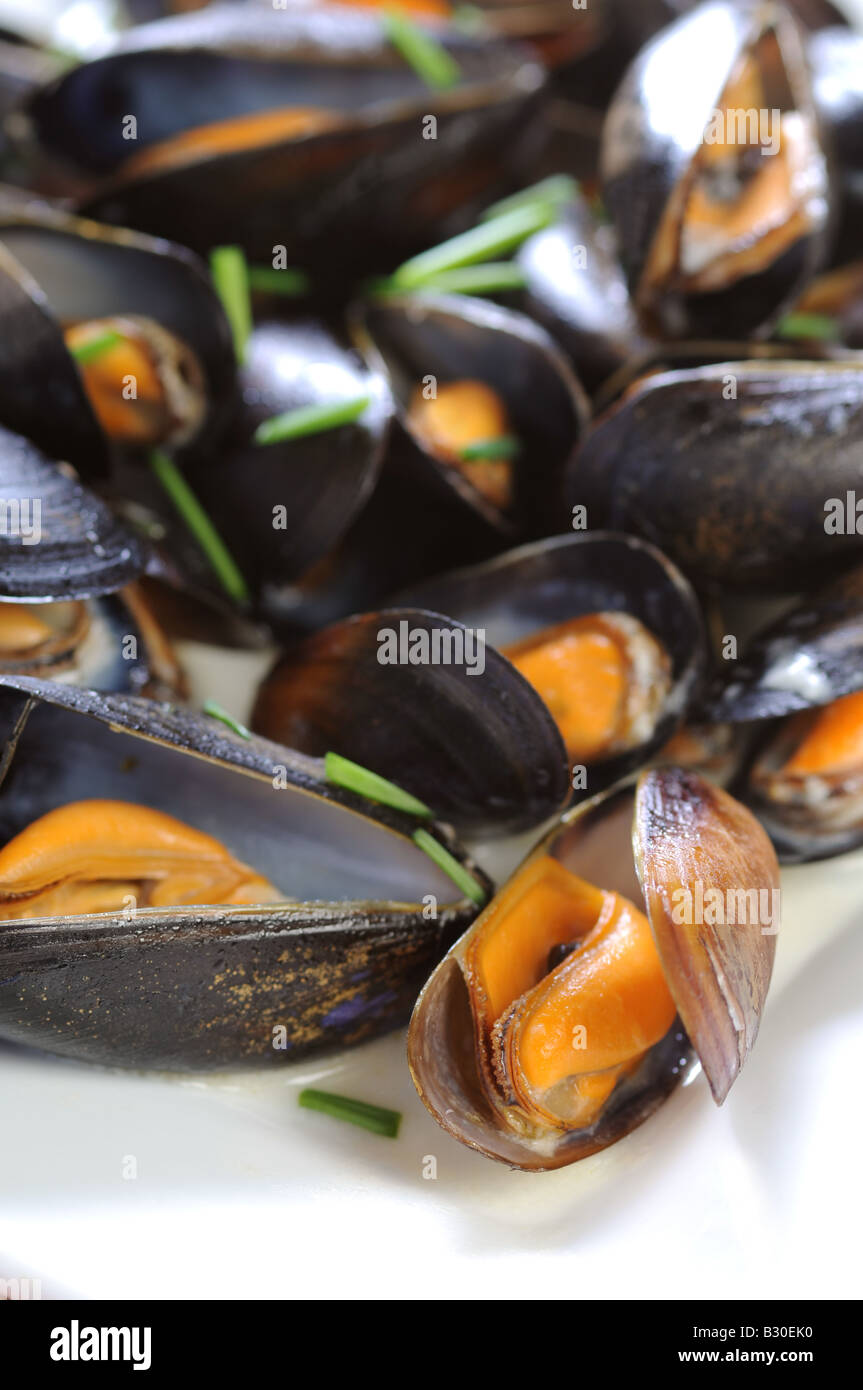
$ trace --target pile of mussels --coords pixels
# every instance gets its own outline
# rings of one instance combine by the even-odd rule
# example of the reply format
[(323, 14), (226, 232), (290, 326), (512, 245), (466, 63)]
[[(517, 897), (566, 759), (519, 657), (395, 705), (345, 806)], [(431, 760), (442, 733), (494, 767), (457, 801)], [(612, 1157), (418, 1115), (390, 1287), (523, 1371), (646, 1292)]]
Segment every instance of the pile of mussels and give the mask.
[[(437, 0), (384, 8), (370, 4), (219, 4), (134, 25), (80, 58), (5, 29), (0, 52), (0, 1038), (103, 1064), (184, 1069), (284, 1062), (361, 1042), (410, 1021), (409, 1064), (423, 1102), (455, 1138), (516, 1168), (553, 1169), (607, 1146), (645, 1120), (699, 1063), (721, 1104), (755, 1040), (776, 949), (777, 863), (837, 856), (863, 842), (863, 259), (863, 42), (827, 0), (485, 3), (464, 11)], [(173, 645), (180, 639), (241, 650), (277, 644), (280, 656), (250, 700), (252, 733), (218, 710), (195, 710)], [(472, 856), (482, 841), (531, 831), (539, 843), (499, 890)]]

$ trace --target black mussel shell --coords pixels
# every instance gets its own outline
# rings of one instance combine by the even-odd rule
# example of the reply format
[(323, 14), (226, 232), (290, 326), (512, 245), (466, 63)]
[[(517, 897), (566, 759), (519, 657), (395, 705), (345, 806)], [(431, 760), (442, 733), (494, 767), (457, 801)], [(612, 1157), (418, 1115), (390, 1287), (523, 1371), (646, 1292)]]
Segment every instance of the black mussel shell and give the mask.
[[(4, 923), (0, 935), (0, 1037), (84, 1060), (125, 1066), (188, 1069), (279, 1063), (367, 1040), (403, 1023), (427, 972), (478, 909), (411, 840), (417, 819), (379, 806), (326, 782), (321, 764), (277, 745), (230, 732), (222, 723), (191, 712), (127, 696), (107, 696), (26, 678), (0, 678), (0, 725), (6, 749), (0, 793), (0, 833), (8, 839), (50, 808), (95, 795), (159, 808), (214, 836), (285, 891), (286, 902), (262, 907), (185, 907)], [(470, 872), (483, 893), (491, 886), (442, 828), (425, 822), (426, 827)]]
[[(637, 54), (609, 108), (604, 129), (601, 165), (604, 197), (618, 234), (621, 254), (636, 307), (650, 329), (672, 337), (748, 335), (755, 330), (765, 330), (796, 296), (827, 255), (830, 186), (827, 158), (820, 145), (801, 33), (791, 15), (779, 5), (711, 0), (660, 32)], [(800, 112), (812, 148), (809, 153), (810, 195), (807, 207), (808, 226), (784, 249), (774, 253), (768, 264), (745, 271), (717, 288), (689, 288), (672, 284), (650, 288), (645, 275), (656, 238), (673, 198), (682, 195), (696, 153), (704, 147), (704, 135), (743, 54), (755, 43), (771, 33), (777, 40), (781, 70), (775, 75), (769, 110)]]
[(333, 749), (404, 787), (465, 833), (500, 833), (530, 828), (560, 809), (568, 794), (569, 775), (563, 741), (543, 701), (515, 669), (480, 637), (447, 617), (406, 607), (364, 614), (326, 628), (293, 648), (280, 660), (260, 688), (252, 718), (253, 728), (316, 756)]
[(4, 525), (0, 529), (0, 596), (5, 599), (44, 602), (65, 599), (82, 599), (115, 592), (135, 578), (144, 568), (147, 554), (142, 542), (115, 517), (106, 505), (84, 489), (70, 469), (52, 464), (33, 443), (0, 427), (0, 511)]
[(106, 473), (111, 449), (87, 399), (78, 367), (65, 345), (61, 328), (70, 323), (127, 314), (149, 317), (191, 348), (203, 372), (207, 413), (196, 440), (201, 448), (219, 434), (234, 404), (235, 368), (230, 332), (223, 309), (199, 260), (183, 248), (133, 232), (103, 226), (44, 204), (11, 196), (0, 200), (0, 418), (57, 456), (70, 460), (86, 476)]
[(634, 749), (590, 764), (583, 800), (649, 760), (675, 732), (698, 697), (706, 663), (706, 641), (699, 603), (684, 576), (654, 547), (629, 536), (598, 532), (549, 538), (511, 551), (482, 564), (439, 576), (399, 595), (399, 601), (441, 612), (471, 628), (482, 630), (489, 645), (502, 649), (544, 629), (590, 613), (620, 611), (640, 620), (662, 644), (671, 659), (671, 689), (648, 737)]
[(829, 579), (863, 553), (863, 540), (854, 527), (830, 519), (856, 488), (863, 494), (863, 368), (854, 362), (733, 362), (651, 376), (635, 384), (619, 404), (598, 420), (576, 457), (567, 488), (570, 505), (586, 505), (590, 523), (637, 534), (659, 546), (696, 585), (746, 589), (799, 590)]

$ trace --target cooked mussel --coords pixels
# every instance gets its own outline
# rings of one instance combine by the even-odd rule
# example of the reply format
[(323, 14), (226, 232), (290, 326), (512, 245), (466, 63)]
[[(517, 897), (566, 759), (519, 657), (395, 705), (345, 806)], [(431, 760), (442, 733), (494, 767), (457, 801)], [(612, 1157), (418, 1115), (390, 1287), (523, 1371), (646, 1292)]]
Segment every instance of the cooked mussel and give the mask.
[[(288, 242), (290, 259), (326, 268), (330, 277), (361, 265), (392, 263), (474, 206), (501, 181), (500, 149), (516, 150), (543, 78), (542, 68), (519, 48), (448, 31), (441, 37), (458, 65), (459, 79), (450, 91), (431, 91), (388, 39), (380, 15), (341, 8), (243, 9), (224, 4), (139, 27), (37, 95), (27, 108), (37, 143), (52, 161), (51, 173), (63, 189), (76, 188), (91, 215), (172, 238), (201, 252), (215, 244), (240, 243), (255, 259), (269, 259), (274, 244)], [(423, 121), (432, 112), (433, 138), (423, 138)], [(129, 134), (128, 113), (137, 119), (133, 139)]]
[(706, 644), (698, 601), (683, 576), (653, 547), (628, 536), (594, 532), (552, 538), (515, 549), (485, 563), (437, 577), (401, 595), (399, 600), (441, 612), (484, 635), (540, 694), (564, 737), (576, 791), (583, 800), (650, 759), (674, 733), (696, 698), (706, 662)]
[(638, 54), (608, 110), (603, 137), (601, 166), (605, 199), (615, 225), (634, 303), (648, 327), (669, 336), (725, 336), (765, 329), (812, 275), (826, 254), (829, 204), (828, 160), (820, 143), (801, 34), (792, 16), (780, 4), (707, 2), (659, 33)]
[(863, 371), (856, 361), (828, 362), (780, 361), (729, 362), (648, 376), (635, 384), (616, 406), (599, 418), (578, 453), (568, 482), (568, 503), (585, 506), (591, 523), (637, 534), (659, 546), (698, 586), (800, 590), (832, 577), (861, 553), (861, 535), (845, 521), (846, 502), (860, 482), (859, 452), (863, 417)]
[(401, 607), (364, 614), (336, 623), (290, 648), (261, 684), (251, 719), (256, 731), (314, 755), (333, 750), (397, 782), (462, 831), (497, 834), (534, 827), (562, 808), (569, 784), (566, 753), (560, 733), (539, 695), (508, 661), (485, 643), (484, 633), (433, 612)]
[(327, 779), (323, 763), (230, 730), (213, 719), (134, 697), (104, 696), (34, 679), (0, 679), (0, 717), (6, 750), (0, 798), (2, 896), (15, 918), (0, 925), (0, 1036), (87, 1060), (140, 1067), (193, 1068), (279, 1061), (361, 1041), (405, 1019), (422, 979), (486, 894), (489, 885), (443, 829), (426, 818), (375, 804)]
[(761, 736), (741, 791), (767, 828), (783, 861), (828, 857), (863, 844), (863, 572), (857, 568), (794, 606), (752, 639), (726, 681), (716, 687), (706, 705), (706, 713), (718, 719), (749, 722)]
[(409, 1062), (418, 1093), (436, 1120), (459, 1141), (513, 1167), (535, 1171), (558, 1168), (606, 1148), (647, 1119), (691, 1071), (697, 1054), (718, 1105), (724, 1101), (755, 1040), (772, 970), (777, 924), (778, 867), (769, 841), (746, 808), (693, 774), (670, 768), (644, 772), (637, 786), (609, 792), (568, 813), (539, 845), (434, 971), (414, 1010), (408, 1041)]
[(218, 435), (234, 403), (234, 359), (228, 322), (202, 266), (188, 251), (142, 235), (75, 218), (44, 203), (9, 197), (0, 200), (0, 418), (58, 457), (68, 459), (87, 475), (107, 472), (112, 447), (183, 447), (195, 440), (202, 448)]

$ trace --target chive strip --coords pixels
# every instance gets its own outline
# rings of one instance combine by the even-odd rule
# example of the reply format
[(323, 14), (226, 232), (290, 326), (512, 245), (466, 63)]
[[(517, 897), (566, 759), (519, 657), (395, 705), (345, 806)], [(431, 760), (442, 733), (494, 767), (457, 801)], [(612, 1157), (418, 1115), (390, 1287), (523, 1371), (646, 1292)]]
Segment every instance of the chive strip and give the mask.
[[(430, 276), (420, 287), (425, 290), (456, 294), (481, 295), (520, 290), (527, 288), (527, 276), (522, 267), (512, 262), (490, 262), (455, 269)], [(404, 289), (390, 279), (376, 282), (369, 287), (371, 293), (377, 295), (400, 294)]]
[(807, 339), (829, 341), (838, 341), (841, 337), (841, 325), (837, 319), (827, 315), (802, 312), (792, 312), (783, 317), (776, 326), (775, 337), (787, 339)]
[(225, 591), (234, 601), (248, 602), (249, 592), (242, 574), (213, 524), (175, 463), (163, 450), (150, 451), (149, 460), (153, 472), (202, 550)]
[(117, 345), (124, 341), (123, 335), (115, 330), (105, 330), (103, 333), (69, 348), (70, 353), (80, 365), (85, 365), (97, 359)]
[(332, 752), (327, 752), (324, 759), (326, 776), (328, 781), (374, 801), (423, 818), (430, 818), (433, 813), (424, 803), (390, 781), (352, 761)]
[(301, 269), (288, 267), (281, 269), (271, 266), (248, 266), (248, 282), (250, 289), (292, 297), (300, 296), (310, 289), (310, 281), (308, 275)]
[(398, 5), (389, 5), (384, 8), (383, 21), (386, 37), (426, 85), (435, 90), (448, 90), (455, 86), (461, 78), (461, 70), (459, 64), (442, 44), (429, 33), (414, 23)]
[(425, 829), (420, 828), (415, 831), (412, 838), (419, 848), (445, 873), (449, 876), (459, 889), (477, 905), (482, 906), (486, 900), (485, 890), (453, 855)]
[(499, 437), (476, 441), (463, 447), (460, 451), (461, 458), (467, 462), (478, 461), (488, 459), (515, 459), (520, 452), (521, 444), (518, 438), (512, 435), (505, 435)]
[(573, 200), (579, 192), (579, 182), (567, 174), (559, 174), (550, 176), (503, 199), (489, 206), (481, 215), (481, 221), (485, 222), (519, 208), (540, 202), (550, 202), (558, 208)]
[(251, 732), (238, 721), (215, 700), (208, 698), (202, 706), (203, 713), (221, 722), (234, 732), (245, 739), (251, 739)]
[(313, 1088), (305, 1088), (299, 1093), (298, 1102), (301, 1107), (328, 1115), (333, 1118), (352, 1124), (384, 1137), (397, 1138), (402, 1116), (400, 1112)]
[(244, 253), (239, 246), (221, 246), (213, 249), (210, 254), (210, 268), (215, 289), (221, 301), (231, 329), (237, 362), (241, 364), (245, 361), (248, 341), (252, 330), (252, 315), (249, 294), (249, 275)]
[(329, 404), (304, 406), (267, 419), (256, 428), (253, 438), (256, 445), (267, 445), (295, 439), (326, 431), (356, 421), (365, 411), (371, 402), (371, 395)]
[(431, 277), (466, 266), (490, 260), (514, 250), (531, 235), (550, 225), (555, 215), (554, 205), (547, 201), (537, 201), (485, 222), (426, 251), (407, 261), (394, 272), (391, 282), (401, 288), (417, 288), (426, 284)]

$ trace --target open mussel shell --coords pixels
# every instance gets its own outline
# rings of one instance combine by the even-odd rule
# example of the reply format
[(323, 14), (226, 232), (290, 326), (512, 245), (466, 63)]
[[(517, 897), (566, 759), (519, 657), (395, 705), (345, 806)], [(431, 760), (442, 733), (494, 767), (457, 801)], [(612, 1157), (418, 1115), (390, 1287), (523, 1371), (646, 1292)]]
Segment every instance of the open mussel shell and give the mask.
[(195, 434), (200, 446), (218, 434), (234, 402), (235, 378), (233, 349), (226, 317), (201, 263), (188, 250), (134, 232), (106, 227), (38, 202), (10, 196), (0, 200), (0, 418), (54, 454), (70, 461), (86, 475), (106, 473), (111, 447), (86, 395), (81, 373), (64, 340), (63, 327), (84, 322), (132, 316), (152, 321), (189, 349), (201, 374), (201, 383), (187, 388), (201, 391), (201, 422)]
[(704, 705), (704, 714), (714, 720), (736, 722), (779, 718), (836, 700), (863, 687), (863, 570), (859, 566), (803, 599), (752, 638), (724, 681), (709, 692)]
[(679, 1015), (665, 1034), (611, 1093), (600, 1114), (588, 1128), (536, 1133), (511, 1122), (506, 1105), (490, 1096), (472, 1013), (465, 964), (466, 950), (501, 910), (509, 885), (505, 885), (436, 968), (416, 1003), (408, 1038), (408, 1060), (419, 1095), (435, 1119), (460, 1142), (514, 1168), (537, 1171), (559, 1168), (609, 1147), (645, 1121), (682, 1082), (699, 1057), (716, 1101), (721, 1104), (754, 1043), (772, 968), (776, 935), (763, 933), (759, 925), (701, 925), (674, 922), (671, 904), (678, 889), (695, 904), (699, 891), (772, 892), (778, 885), (778, 868), (769, 842), (750, 813), (719, 789), (692, 774), (669, 768), (644, 772), (637, 785), (610, 790), (566, 813), (517, 873), (549, 854), (569, 871), (646, 907), (663, 972)]
[(550, 538), (512, 550), (485, 563), (442, 575), (399, 595), (399, 601), (443, 613), (470, 628), (484, 632), (487, 644), (500, 650), (583, 615), (619, 612), (638, 620), (660, 642), (671, 661), (669, 689), (646, 734), (629, 750), (588, 763), (586, 795), (591, 795), (648, 761), (676, 731), (698, 694), (706, 662), (706, 642), (699, 604), (687, 580), (657, 549), (630, 536), (593, 532)]
[(564, 347), (582, 382), (591, 390), (621, 366), (644, 343), (618, 257), (613, 228), (598, 223), (585, 199), (579, 196), (562, 209), (554, 223), (527, 239), (516, 257), (527, 279), (524, 309), (540, 321)]
[(296, 645), (279, 661), (258, 692), (251, 723), (257, 731), (315, 755), (334, 750), (401, 785), (461, 831), (499, 833), (531, 828), (559, 810), (566, 799), (569, 781), (565, 747), (544, 702), (512, 666), (475, 633), (445, 616), (410, 608), (392, 608), (338, 622)]
[[(0, 1036), (85, 1060), (128, 1066), (185, 1069), (285, 1061), (371, 1038), (405, 1020), (424, 976), (477, 909), (412, 840), (416, 818), (380, 807), (324, 781), (322, 764), (279, 746), (235, 734), (217, 722), (184, 710), (128, 696), (106, 696), (25, 678), (1, 678), (0, 715), (6, 752), (0, 798), (0, 832), (8, 839), (50, 809), (86, 798), (108, 798), (161, 810), (219, 839), (285, 893), (285, 903), (244, 907), (186, 906), (5, 922), (0, 929)], [(463, 864), (465, 857), (445, 831), (424, 823)], [(487, 891), (488, 881), (471, 866), (477, 885)], [(285, 1047), (273, 1046), (278, 1029), (285, 1029)]]
[(105, 504), (82, 487), (71, 469), (52, 463), (29, 441), (0, 427), (0, 505), (5, 523), (0, 536), (0, 598), (28, 602), (82, 599), (113, 593), (136, 578), (146, 565), (146, 548), (113, 514)]
[[(448, 30), (441, 37), (460, 67), (461, 78), (451, 90), (433, 93), (391, 43), (379, 15), (336, 8), (278, 10), (224, 4), (143, 26), (118, 39), (112, 50), (71, 72), (29, 103), (30, 118), (41, 150), (84, 175), (86, 208), (93, 216), (170, 237), (197, 250), (237, 241), (253, 258), (271, 258), (273, 244), (287, 241), (292, 259), (333, 272), (362, 264), (382, 267), (423, 242), (492, 192), (500, 182), (500, 151), (517, 147), (545, 74), (521, 48)], [(124, 138), (124, 116), (137, 116), (136, 139)], [(423, 119), (433, 113), (436, 138), (423, 138)]]
[[(817, 269), (826, 252), (830, 191), (827, 159), (820, 142), (801, 35), (792, 16), (778, 4), (713, 2), (701, 5), (659, 33), (637, 55), (609, 108), (604, 129), (601, 162), (604, 196), (618, 234), (622, 258), (636, 307), (648, 326), (668, 336), (743, 336), (768, 326)], [(779, 131), (751, 133), (722, 140), (716, 122), (750, 114), (780, 121)], [(725, 171), (737, 182), (731, 199), (723, 176), (723, 145), (749, 151), (756, 167)], [(762, 190), (773, 222), (745, 207), (756, 178), (768, 179)], [(746, 237), (724, 221), (736, 207), (751, 218)], [(696, 79), (681, 86), (680, 73), (694, 74)]]
[[(467, 296), (409, 293), (384, 296), (357, 307), (352, 316), (353, 337), (370, 366), (386, 374), (395, 401), (397, 425), (387, 468), (411, 479), (434, 500), (450, 502), (454, 511), (475, 520), (484, 531), (501, 537), (536, 534), (560, 521), (563, 478), (589, 409), (580, 387), (551, 336), (524, 315)], [(480, 381), (493, 390), (504, 406), (520, 449), (513, 463), (513, 495), (510, 507), (501, 507), (482, 494), (458, 468), (440, 462), (415, 427), (410, 406), (417, 389), (435, 389), (456, 381)], [(422, 505), (415, 498), (412, 530), (422, 527)]]
[(853, 527), (825, 525), (832, 511), (859, 483), (863, 412), (863, 369), (854, 362), (731, 362), (650, 376), (635, 384), (618, 405), (599, 418), (577, 455), (568, 484), (568, 503), (586, 506), (591, 523), (640, 535), (662, 549), (697, 586), (799, 590), (830, 578), (860, 555), (863, 542)]

